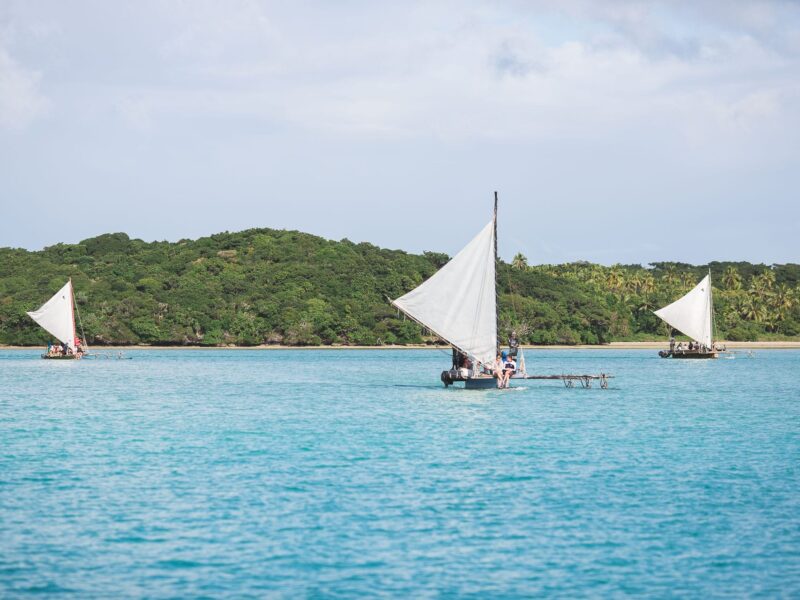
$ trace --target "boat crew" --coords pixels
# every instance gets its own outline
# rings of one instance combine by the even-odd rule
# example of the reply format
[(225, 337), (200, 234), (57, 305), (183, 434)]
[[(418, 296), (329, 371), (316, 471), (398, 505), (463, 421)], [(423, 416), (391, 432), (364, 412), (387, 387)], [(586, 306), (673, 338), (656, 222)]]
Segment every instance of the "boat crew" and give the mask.
[(516, 359), (519, 347), (519, 340), (518, 342), (516, 331), (512, 331), (509, 337), (508, 342), (509, 348), (508, 355), (513, 358)]
[(510, 377), (516, 372), (516, 363), (513, 357), (507, 354), (504, 350), (501, 354), (501, 360), (502, 368), (498, 387), (507, 389)]

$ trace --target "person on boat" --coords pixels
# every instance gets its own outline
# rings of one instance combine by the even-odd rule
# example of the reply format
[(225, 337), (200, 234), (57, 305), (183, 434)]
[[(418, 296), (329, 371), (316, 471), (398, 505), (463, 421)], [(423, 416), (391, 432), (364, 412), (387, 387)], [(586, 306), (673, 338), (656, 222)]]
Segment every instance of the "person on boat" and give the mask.
[(690, 351), (694, 350), (694, 345), (693, 341), (690, 341), (688, 344), (688, 350)]
[(509, 350), (508, 355), (514, 358), (516, 358), (518, 352), (519, 346), (519, 340), (518, 342), (516, 331), (512, 331), (508, 340)]
[(453, 369), (457, 370), (460, 366), (463, 355), (457, 348), (453, 347), (452, 352), (452, 361)]
[(497, 380), (497, 387), (500, 388), (502, 387), (503, 375), (503, 368), (505, 360), (506, 354), (505, 350), (499, 354), (497, 356), (494, 362), (493, 369), (494, 376)]
[(461, 376), (466, 378), (471, 376), (471, 372), (473, 365), (472, 361), (464, 354), (462, 353), (459, 368), (459, 372)]
[(510, 378), (516, 371), (516, 362), (512, 356), (508, 355), (504, 360), (503, 367), (503, 383), (501, 387), (507, 388), (509, 383)]
[(669, 347), (670, 353), (674, 352), (675, 348), (676, 341), (674, 337), (675, 336), (671, 336), (669, 342)]

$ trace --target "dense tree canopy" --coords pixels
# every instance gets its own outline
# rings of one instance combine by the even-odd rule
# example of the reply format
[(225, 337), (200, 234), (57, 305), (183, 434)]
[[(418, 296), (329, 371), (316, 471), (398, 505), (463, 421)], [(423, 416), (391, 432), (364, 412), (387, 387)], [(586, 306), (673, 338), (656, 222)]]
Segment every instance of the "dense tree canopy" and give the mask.
[[(121, 233), (103, 235), (74, 244), (58, 244), (37, 252), (0, 248), (0, 344), (44, 344), (49, 336), (24, 314), (42, 304), (71, 276), (83, 328), (90, 344), (256, 345), (261, 344), (383, 344), (432, 342), (436, 339), (392, 309), (386, 298), (396, 298), (425, 280), (449, 259), (437, 251), (416, 255), (346, 240), (332, 241), (294, 231), (253, 229), (237, 233), (223, 233), (192, 241), (146, 243)], [(602, 343), (614, 340), (662, 338), (667, 328), (650, 312), (687, 292), (710, 267), (714, 282), (716, 320), (721, 339), (751, 339), (800, 336), (800, 266), (717, 263), (701, 267), (676, 263), (605, 267), (588, 263), (530, 266), (520, 253), (511, 264), (500, 263), (498, 276), (502, 333), (515, 327), (522, 342), (546, 344)]]

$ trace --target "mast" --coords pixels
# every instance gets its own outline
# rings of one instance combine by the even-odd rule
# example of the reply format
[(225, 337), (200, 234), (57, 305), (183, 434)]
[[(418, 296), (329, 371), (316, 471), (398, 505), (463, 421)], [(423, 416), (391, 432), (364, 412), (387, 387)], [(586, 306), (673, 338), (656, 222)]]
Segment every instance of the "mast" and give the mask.
[(711, 346), (710, 350), (714, 351), (713, 350), (715, 341), (714, 336), (716, 328), (715, 323), (715, 314), (713, 304), (713, 288), (710, 276), (711, 276), (710, 266), (708, 269), (709, 285), (709, 299), (711, 318)]
[(75, 346), (75, 341), (74, 341), (77, 336), (77, 332), (75, 316), (75, 305), (76, 307), (74, 292), (74, 287), (70, 276), (69, 280), (70, 294), (70, 315), (72, 323), (72, 338), (70, 341), (69, 346), (71, 347)]
[(499, 325), (499, 302), (497, 280), (497, 274), (499, 265), (498, 256), (497, 225), (498, 195), (498, 191), (494, 191), (494, 210), (493, 214), (494, 234), (494, 249), (495, 271), (494, 275), (495, 283), (495, 315), (497, 342), (499, 347), (500, 332)]

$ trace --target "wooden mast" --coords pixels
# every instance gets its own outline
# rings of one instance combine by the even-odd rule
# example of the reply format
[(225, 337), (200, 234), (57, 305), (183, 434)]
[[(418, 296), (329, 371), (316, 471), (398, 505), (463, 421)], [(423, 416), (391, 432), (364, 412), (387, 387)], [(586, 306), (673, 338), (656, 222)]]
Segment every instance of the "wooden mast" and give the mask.
[(494, 210), (493, 215), (494, 237), (494, 242), (495, 278), (495, 299), (496, 309), (495, 313), (496, 323), (496, 346), (495, 355), (499, 347), (500, 332), (499, 329), (499, 303), (497, 281), (497, 272), (499, 264), (498, 257), (497, 225), (498, 196), (498, 192), (494, 191)]
[(711, 348), (708, 350), (713, 353), (714, 351), (715, 342), (714, 335), (716, 331), (715, 318), (715, 314), (713, 302), (713, 288), (711, 280), (711, 272), (710, 265), (708, 269), (709, 285), (709, 301), (711, 305), (710, 309), (712, 318), (711, 327)]
[(71, 277), (69, 279), (71, 299), (71, 307), (70, 314), (73, 326), (72, 331), (72, 339), (70, 342), (69, 346), (75, 346), (75, 339), (77, 336), (77, 327), (75, 315), (76, 304), (75, 299), (74, 288)]

